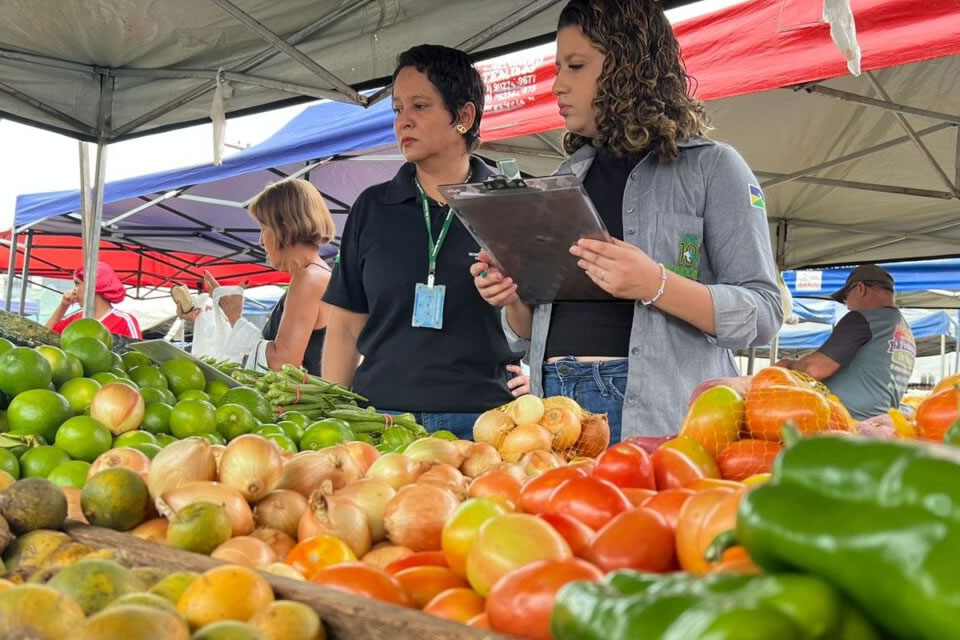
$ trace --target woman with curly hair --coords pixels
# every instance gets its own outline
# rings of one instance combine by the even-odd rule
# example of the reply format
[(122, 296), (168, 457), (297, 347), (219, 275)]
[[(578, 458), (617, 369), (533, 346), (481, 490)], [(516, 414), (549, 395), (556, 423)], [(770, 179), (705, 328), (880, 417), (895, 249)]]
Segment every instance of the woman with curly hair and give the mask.
[(602, 302), (562, 302), (532, 306), (519, 301), (515, 280), (490, 265), (486, 255), (471, 268), (478, 290), (489, 303), (503, 307), (503, 326), (510, 340), (529, 349), (534, 394), (570, 396), (590, 411), (609, 413), (612, 442), (633, 435), (666, 435), (678, 432), (692, 391), (704, 379), (738, 375), (731, 349), (768, 344), (781, 325), (782, 313), (763, 197), (757, 179), (735, 149), (704, 137), (708, 129), (702, 104), (692, 97), (678, 42), (657, 0), (573, 0), (562, 10), (557, 31), (557, 75), (553, 88), (566, 124), (565, 149), (572, 155), (557, 171), (578, 175), (612, 237), (611, 243), (584, 239), (570, 249), (590, 278), (616, 299)]

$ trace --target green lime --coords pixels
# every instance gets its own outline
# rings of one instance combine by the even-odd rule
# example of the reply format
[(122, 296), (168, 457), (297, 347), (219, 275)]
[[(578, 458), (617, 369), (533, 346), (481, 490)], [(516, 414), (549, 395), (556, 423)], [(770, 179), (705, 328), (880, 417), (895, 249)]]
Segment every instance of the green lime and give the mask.
[(177, 401), (190, 400), (201, 400), (210, 402), (210, 398), (205, 391), (192, 389), (183, 392), (177, 396)]
[(141, 388), (141, 394), (146, 405), (157, 403), (163, 403), (171, 406), (171, 407), (177, 403), (177, 399), (175, 395), (167, 389), (160, 389), (151, 387)]
[(162, 433), (170, 433), (170, 428), (169, 423), (172, 406), (168, 404), (157, 402), (146, 406), (143, 420), (140, 429), (155, 435)]
[(111, 334), (100, 322), (95, 319), (89, 318), (82, 318), (71, 323), (64, 329), (61, 335), (61, 345), (65, 349), (78, 339), (85, 337), (96, 339), (102, 343), (109, 350), (113, 348), (113, 339)]
[(65, 421), (57, 431), (53, 442), (56, 447), (66, 453), (73, 459), (92, 463), (96, 458), (111, 448), (112, 440), (112, 434), (106, 426), (97, 420), (88, 416), (76, 416)]
[(219, 406), (216, 410), (216, 421), (217, 431), (229, 441), (241, 435), (249, 433), (256, 429), (258, 425), (256, 420), (248, 409), (242, 405), (230, 403)]
[(138, 366), (148, 366), (152, 364), (151, 360), (144, 354), (134, 351), (129, 351), (120, 356), (123, 362), (127, 371), (129, 371)]
[(45, 478), (57, 467), (70, 461), (70, 457), (63, 451), (51, 445), (43, 445), (29, 449), (20, 458), (22, 474), (24, 478), (35, 477)]
[(6, 395), (1, 390), (0, 393), (0, 410), (5, 410), (8, 405), (9, 401)]
[(92, 378), (75, 378), (63, 383), (58, 392), (66, 398), (72, 410), (76, 414), (81, 414), (88, 409), (96, 392), (101, 388), (102, 384)]
[(276, 434), (270, 434), (264, 437), (268, 440), (273, 441), (284, 452), (294, 454), (298, 452), (297, 444), (290, 438), (284, 435)]
[(74, 355), (82, 362), (85, 376), (90, 377), (96, 373), (109, 371), (113, 365), (112, 356), (107, 346), (98, 339), (90, 337), (79, 337), (63, 347), (65, 351)]
[(33, 389), (20, 394), (11, 401), (7, 411), (7, 417), (11, 430), (23, 433), (30, 433), (43, 436), (48, 443), (54, 440), (57, 430), (73, 413), (67, 399), (58, 393), (44, 389)]
[(139, 392), (140, 388), (132, 381), (126, 378), (119, 377), (114, 381), (128, 386)]
[(111, 382), (117, 382), (121, 379), (115, 374), (111, 372), (107, 371), (102, 371), (93, 374), (89, 377), (94, 380), (103, 385), (107, 384)]
[(127, 372), (127, 367), (124, 362), (121, 356), (115, 352), (111, 351), (112, 361), (112, 369), (118, 369), (124, 372)]
[(219, 406), (221, 398), (223, 397), (230, 388), (226, 383), (218, 380), (210, 380), (206, 385), (204, 390), (215, 405)]
[(185, 400), (176, 404), (171, 411), (169, 422), (171, 433), (178, 438), (184, 438), (205, 433), (211, 433), (216, 431), (216, 408), (208, 402), (201, 400)]
[(138, 429), (126, 432), (115, 437), (113, 441), (113, 448), (129, 447), (133, 447), (137, 444), (157, 444), (156, 438), (152, 433)]
[(295, 421), (285, 420), (280, 420), (277, 424), (294, 443), (299, 443), (305, 430), (305, 428)]
[(155, 435), (159, 445), (163, 447), (178, 441), (176, 437), (168, 433), (159, 433)]
[(210, 444), (219, 445), (226, 445), (226, 439), (217, 432), (205, 432), (196, 435), (207, 440)]
[[(111, 368), (109, 372), (118, 377), (117, 378), (128, 382), (133, 383), (129, 375), (126, 370), (116, 367)], [(139, 388), (139, 385), (136, 386)]]
[(0, 390), (11, 399), (22, 392), (34, 389), (46, 389), (51, 383), (53, 374), (48, 360), (40, 353), (33, 349), (22, 347), (14, 347), (0, 355)]
[(16, 455), (9, 449), (4, 448), (0, 450), (0, 470), (7, 472), (16, 479), (19, 479), (20, 475), (20, 465)]
[(14, 343), (9, 340), (5, 338), (0, 337), (0, 355), (11, 349), (15, 347)]
[(156, 454), (160, 452), (162, 448), (159, 443), (154, 443), (145, 442), (141, 443), (134, 443), (126, 446), (137, 450), (145, 454), (148, 458), (152, 460)]
[(74, 460), (61, 464), (52, 470), (46, 478), (60, 487), (82, 489), (86, 481), (91, 465), (89, 462), (78, 460)]
[(141, 365), (129, 370), (130, 379), (137, 383), (142, 388), (155, 388), (164, 390), (168, 389), (168, 383), (166, 378), (158, 366), (146, 365)]
[(230, 403), (240, 404), (246, 407), (253, 415), (256, 419), (262, 423), (272, 423), (274, 419), (274, 414), (272, 406), (263, 394), (255, 389), (248, 387), (235, 387), (226, 392), (220, 400), (219, 406)]
[(312, 423), (311, 419), (303, 413), (295, 411), (285, 411), (280, 417), (282, 420), (295, 422), (305, 429)]
[(52, 373), (52, 381), (55, 386), (59, 387), (70, 379), (82, 377), (83, 373), (82, 365), (76, 357), (68, 357), (67, 353), (57, 347), (49, 345), (41, 345), (36, 347), (36, 351), (45, 357), (50, 365)]
[(344, 421), (336, 419), (329, 418), (313, 422), (304, 432), (300, 441), (300, 451), (317, 450), (330, 446), (344, 443), (353, 439), (352, 432)]
[(203, 390), (207, 384), (201, 368), (193, 361), (182, 358), (176, 358), (162, 363), (161, 370), (167, 379), (169, 388), (174, 394), (178, 395), (188, 390)]
[(265, 437), (269, 435), (281, 435), (286, 437), (286, 433), (277, 424), (264, 424), (254, 429), (253, 433), (260, 436)]

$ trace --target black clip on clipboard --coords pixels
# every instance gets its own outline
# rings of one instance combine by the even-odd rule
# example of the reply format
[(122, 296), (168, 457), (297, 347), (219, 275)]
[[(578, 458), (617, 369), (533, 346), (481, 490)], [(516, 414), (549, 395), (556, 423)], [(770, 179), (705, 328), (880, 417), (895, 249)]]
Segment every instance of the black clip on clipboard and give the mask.
[(615, 299), (595, 284), (577, 264), (578, 259), (569, 253), (569, 248), (583, 237), (609, 241), (610, 237), (594, 206), (578, 178), (573, 175), (561, 175), (539, 178), (509, 178), (503, 175), (494, 175), (483, 182), (440, 186), (439, 190), (473, 237), (499, 268), (517, 282), (519, 298), (526, 303), (535, 304), (559, 301), (587, 301), (610, 300)]

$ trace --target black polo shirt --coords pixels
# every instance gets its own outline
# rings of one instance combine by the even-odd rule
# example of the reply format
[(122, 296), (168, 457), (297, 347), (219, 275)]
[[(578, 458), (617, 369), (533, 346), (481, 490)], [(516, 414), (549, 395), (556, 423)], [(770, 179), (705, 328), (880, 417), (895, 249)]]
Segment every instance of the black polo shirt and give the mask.
[[(467, 255), (480, 247), (456, 217), (437, 258), (436, 283), (447, 286), (442, 330), (411, 327), (415, 285), (426, 282), (428, 267), (428, 240), (421, 207), (414, 182), (415, 166), (407, 162), (391, 181), (370, 187), (359, 196), (352, 207), (342, 237), (339, 256), (323, 301), (352, 312), (369, 314), (356, 346), (364, 358), (354, 377), (354, 390), (368, 398), (378, 409), (423, 412), (477, 413), (503, 404), (512, 398), (506, 386), (506, 365), (519, 359), (509, 349), (500, 325), (499, 311), (485, 302), (476, 291), (469, 268), (475, 259)], [(432, 227), (435, 239), (439, 234), (447, 209), (431, 201)], [(494, 172), (477, 158), (471, 158), (472, 182), (484, 179)]]

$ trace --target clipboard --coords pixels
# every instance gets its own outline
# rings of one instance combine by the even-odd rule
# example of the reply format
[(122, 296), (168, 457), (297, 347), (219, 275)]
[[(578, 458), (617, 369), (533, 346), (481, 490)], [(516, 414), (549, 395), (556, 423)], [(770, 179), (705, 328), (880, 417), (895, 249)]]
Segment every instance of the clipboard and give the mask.
[(189, 353), (161, 339), (156, 339), (138, 342), (133, 342), (128, 345), (128, 349), (144, 354), (155, 362), (161, 363), (174, 359), (187, 359), (197, 364), (203, 372), (205, 377), (209, 381), (214, 380), (222, 382), (231, 388), (241, 386), (239, 382), (212, 366), (200, 360)]
[(548, 303), (558, 301), (599, 301), (616, 299), (596, 285), (577, 264), (578, 259), (569, 253), (569, 248), (582, 238), (610, 241), (610, 236), (577, 175), (566, 174), (540, 178), (508, 179), (502, 175), (496, 175), (483, 182), (440, 186), (439, 190), (470, 233), (501, 271), (509, 275), (517, 282), (519, 299), (530, 304)]

